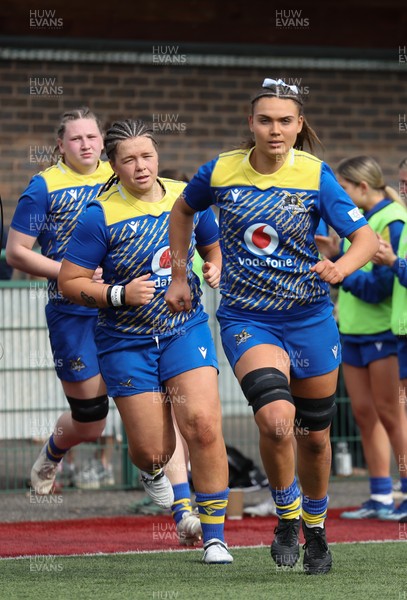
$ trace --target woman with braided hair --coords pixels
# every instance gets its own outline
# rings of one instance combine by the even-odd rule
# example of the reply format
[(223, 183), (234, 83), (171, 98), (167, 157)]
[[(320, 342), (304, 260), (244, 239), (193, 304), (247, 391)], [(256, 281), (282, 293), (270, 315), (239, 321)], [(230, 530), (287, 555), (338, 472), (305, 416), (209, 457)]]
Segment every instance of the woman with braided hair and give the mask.
[[(157, 146), (152, 128), (142, 121), (129, 119), (112, 124), (105, 136), (105, 150), (115, 174), (106, 185), (98, 199), (91, 202), (72, 236), (59, 277), (59, 285), (65, 297), (80, 304), (99, 308), (96, 341), (100, 366), (109, 394), (114, 398), (126, 430), (131, 458), (141, 471), (144, 486), (160, 505), (172, 506), (174, 499), (172, 488), (162, 469), (174, 451), (175, 438), (170, 409), (172, 405), (180, 431), (188, 444), (193, 481), (202, 529), (205, 563), (229, 563), (233, 560), (224, 541), (224, 520), (228, 496), (228, 463), (222, 434), (220, 403), (217, 388), (217, 363), (214, 346), (200, 299), (199, 278), (192, 272), (192, 259), (195, 247), (204, 259), (204, 278), (210, 286), (217, 287), (220, 275), (220, 256), (217, 225), (211, 208), (194, 220), (193, 238), (184, 261), (192, 291), (190, 312), (172, 315), (163, 298), (171, 280), (168, 232), (169, 213), (176, 199), (185, 187), (185, 183), (159, 178)], [(102, 265), (105, 284), (95, 284), (92, 277), (98, 265)]]

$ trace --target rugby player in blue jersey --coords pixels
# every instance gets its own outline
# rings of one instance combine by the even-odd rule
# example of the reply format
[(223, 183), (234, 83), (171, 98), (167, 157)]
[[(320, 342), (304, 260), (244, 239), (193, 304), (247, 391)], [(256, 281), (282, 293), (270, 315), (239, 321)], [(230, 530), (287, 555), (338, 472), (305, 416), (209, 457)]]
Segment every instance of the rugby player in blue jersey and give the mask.
[[(166, 295), (167, 304), (175, 314), (191, 309), (191, 294), (183, 262), (190, 242), (190, 234), (195, 213), (215, 204), (220, 210), (220, 241), (222, 253), (221, 302), (218, 315), (225, 352), (244, 393), (253, 409), (260, 436), (260, 451), (279, 519), (271, 549), (272, 556), (278, 566), (294, 566), (299, 558), (299, 532), (301, 515), (305, 538), (304, 571), (308, 574), (325, 574), (331, 569), (332, 559), (327, 543), (324, 525), (328, 502), (327, 491), (331, 465), (330, 426), (336, 411), (335, 393), (341, 356), (338, 330), (332, 314), (329, 285), (339, 283), (347, 275), (368, 261), (378, 249), (378, 240), (360, 212), (337, 182), (329, 166), (302, 149), (306, 141), (311, 148), (318, 139), (304, 117), (302, 99), (297, 87), (280, 80), (267, 79), (252, 99), (249, 124), (253, 137), (250, 147), (224, 153), (201, 167), (175, 204), (170, 219), (170, 242), (172, 257), (172, 283)], [(314, 235), (321, 218), (342, 237), (346, 237), (352, 242), (349, 251), (335, 263), (319, 257)], [(292, 440), (294, 434), (297, 441), (297, 468), (302, 490), (302, 499), (295, 475), (295, 456)]]
[[(89, 201), (96, 195), (112, 173), (109, 163), (100, 161), (103, 145), (102, 126), (95, 116), (88, 108), (84, 107), (65, 112), (57, 129), (57, 145), (54, 152), (56, 164), (34, 176), (20, 198), (11, 224), (6, 251), (8, 263), (19, 270), (48, 279), (48, 303), (46, 307), (46, 316), (56, 373), (60, 379), (71, 410), (62, 414), (57, 421), (53, 433), (41, 451), (31, 470), (31, 484), (37, 494), (49, 494), (53, 488), (59, 464), (68, 450), (81, 442), (96, 440), (103, 432), (108, 412), (108, 399), (105, 386), (100, 374), (94, 339), (97, 311), (75, 305), (62, 297), (57, 288), (57, 278), (70, 236), (80, 215)], [(41, 254), (33, 250), (36, 239), (41, 247)], [(96, 269), (94, 280), (100, 280), (101, 270)]]
[[(196, 216), (193, 224), (194, 234), (184, 261), (192, 293), (190, 311), (172, 315), (163, 298), (171, 280), (168, 228), (170, 210), (186, 183), (158, 177), (158, 156), (152, 128), (141, 120), (127, 120), (113, 123), (105, 137), (105, 149), (115, 174), (98, 199), (91, 202), (73, 234), (59, 276), (59, 285), (65, 297), (88, 307), (99, 307), (96, 341), (100, 366), (110, 396), (114, 398), (126, 429), (131, 459), (143, 472), (144, 486), (156, 485), (157, 500), (172, 504), (174, 496), (168, 480), (164, 480), (162, 468), (173, 454), (175, 439), (170, 407), (171, 403), (181, 433), (188, 445), (192, 475), (202, 530), (205, 564), (229, 563), (233, 560), (224, 541), (224, 521), (228, 495), (228, 465), (221, 424), (221, 412), (217, 386), (217, 363), (214, 346), (202, 304), (199, 277), (191, 270), (195, 246), (204, 259), (203, 277), (211, 287), (218, 287), (220, 272), (220, 255), (217, 226), (213, 211), (209, 209)], [(99, 264), (103, 268), (104, 284), (95, 284), (92, 277)]]

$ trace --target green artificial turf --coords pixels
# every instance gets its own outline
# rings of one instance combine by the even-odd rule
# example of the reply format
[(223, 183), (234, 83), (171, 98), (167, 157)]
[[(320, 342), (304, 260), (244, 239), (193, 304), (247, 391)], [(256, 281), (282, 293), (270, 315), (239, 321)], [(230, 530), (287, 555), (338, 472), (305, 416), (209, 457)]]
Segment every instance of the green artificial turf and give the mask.
[(0, 561), (1, 585), (1, 599), (6, 600), (22, 599), (37, 600), (139, 600), (211, 600), (215, 599), (276, 600), (341, 600), (349, 598), (357, 600), (407, 600), (407, 544), (403, 542), (385, 543), (364, 543), (331, 545), (334, 562), (333, 570), (329, 574), (321, 576), (305, 575), (302, 571), (302, 555), (299, 565), (287, 571), (278, 570), (272, 561), (268, 548), (247, 548), (231, 549), (235, 562), (231, 565), (205, 565), (201, 563), (202, 551), (174, 552), (163, 552), (147, 554), (65, 557), (34, 557), (25, 559)]

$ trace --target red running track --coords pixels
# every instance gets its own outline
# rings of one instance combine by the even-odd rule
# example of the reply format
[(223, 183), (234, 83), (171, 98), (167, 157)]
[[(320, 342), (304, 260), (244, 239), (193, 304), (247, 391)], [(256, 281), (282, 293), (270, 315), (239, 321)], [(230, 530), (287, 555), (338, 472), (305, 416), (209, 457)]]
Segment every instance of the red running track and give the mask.
[[(11, 557), (37, 555), (58, 555), (107, 553), (181, 549), (171, 516), (130, 516), (41, 522), (0, 523), (0, 557)], [(326, 526), (329, 542), (345, 542), (399, 540), (407, 540), (407, 524), (374, 520), (340, 520), (339, 513), (346, 509), (330, 510)], [(236, 546), (269, 545), (273, 538), (273, 531), (277, 521), (275, 517), (259, 518), (246, 517), (241, 520), (227, 520), (225, 528), (227, 542), (231, 547)]]

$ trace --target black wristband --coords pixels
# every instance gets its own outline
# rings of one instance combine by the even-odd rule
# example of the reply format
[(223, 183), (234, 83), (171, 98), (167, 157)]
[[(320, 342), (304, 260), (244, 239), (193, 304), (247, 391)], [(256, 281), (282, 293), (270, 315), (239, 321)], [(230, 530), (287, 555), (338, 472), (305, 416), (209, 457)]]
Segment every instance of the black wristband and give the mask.
[(121, 294), (120, 298), (122, 306), (126, 305), (125, 304), (125, 286), (123, 285), (121, 290)]
[(113, 287), (113, 285), (110, 285), (107, 290), (107, 301), (108, 305), (112, 307), (113, 305), (111, 298), (111, 291)]
[(124, 286), (120, 285), (110, 285), (107, 291), (107, 301), (109, 305), (114, 308), (120, 307), (124, 305), (125, 295)]

